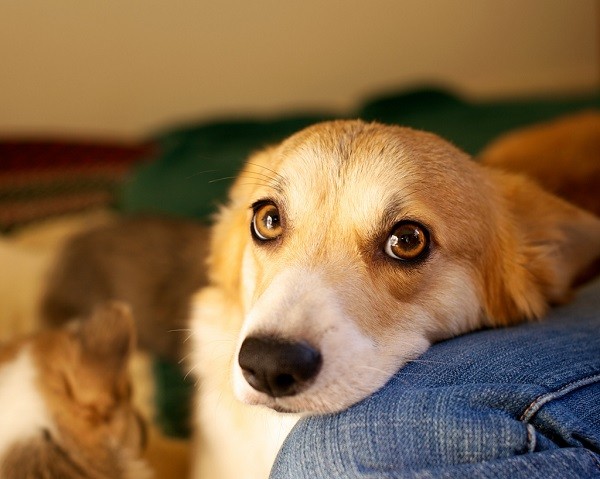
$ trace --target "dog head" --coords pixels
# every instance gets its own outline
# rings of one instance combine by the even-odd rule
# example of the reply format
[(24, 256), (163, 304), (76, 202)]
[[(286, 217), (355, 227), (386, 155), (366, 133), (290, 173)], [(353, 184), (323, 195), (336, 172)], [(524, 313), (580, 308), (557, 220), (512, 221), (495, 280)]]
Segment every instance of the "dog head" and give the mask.
[(149, 477), (149, 470), (140, 458), (145, 440), (144, 424), (131, 403), (131, 390), (127, 366), (134, 343), (134, 326), (128, 308), (119, 303), (109, 303), (96, 309), (90, 317), (61, 329), (49, 330), (9, 344), (0, 350), (0, 419), (2, 426), (0, 433), (0, 477), (20, 478), (41, 477), (82, 478), (138, 478)]
[(341, 410), (380, 388), (403, 364), (421, 354), (433, 342), (485, 326), (501, 326), (542, 315), (549, 304), (565, 300), (575, 275), (600, 253), (600, 220), (545, 192), (527, 180), (485, 168), (436, 135), (404, 128), (350, 120), (319, 124), (300, 132), (279, 145), (252, 156), (231, 189), (229, 204), (222, 209), (213, 232), (210, 279), (241, 312), (242, 322), (233, 364), (233, 383), (237, 397), (245, 402), (264, 405), (280, 411), (320, 413)]

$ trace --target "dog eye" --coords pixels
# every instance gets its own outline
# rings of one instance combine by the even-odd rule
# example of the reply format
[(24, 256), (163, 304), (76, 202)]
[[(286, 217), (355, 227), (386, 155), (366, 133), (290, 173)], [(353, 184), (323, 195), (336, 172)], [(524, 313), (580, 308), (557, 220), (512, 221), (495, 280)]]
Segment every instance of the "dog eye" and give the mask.
[(254, 212), (251, 225), (251, 231), (254, 238), (261, 241), (269, 241), (278, 238), (282, 233), (279, 210), (273, 203), (267, 202), (269, 203), (260, 203), (254, 206)]
[(427, 230), (421, 225), (417, 223), (409, 221), (405, 221), (398, 224), (393, 228), (392, 232), (388, 238), (385, 247), (385, 251), (387, 255), (395, 259), (409, 261), (417, 259), (427, 252), (429, 243), (429, 238)]

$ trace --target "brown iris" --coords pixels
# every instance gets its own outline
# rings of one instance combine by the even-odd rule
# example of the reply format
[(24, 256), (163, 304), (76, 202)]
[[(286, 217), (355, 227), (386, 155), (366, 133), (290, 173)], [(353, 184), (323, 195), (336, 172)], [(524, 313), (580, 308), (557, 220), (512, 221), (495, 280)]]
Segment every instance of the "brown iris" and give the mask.
[(424, 255), (428, 250), (429, 240), (427, 230), (421, 225), (415, 222), (407, 221), (396, 224), (386, 242), (385, 251), (387, 255), (395, 259), (409, 261), (418, 259)]
[(269, 241), (278, 238), (282, 233), (282, 229), (279, 211), (276, 205), (270, 202), (257, 203), (253, 208), (254, 212), (251, 225), (251, 231), (255, 239), (262, 241)]

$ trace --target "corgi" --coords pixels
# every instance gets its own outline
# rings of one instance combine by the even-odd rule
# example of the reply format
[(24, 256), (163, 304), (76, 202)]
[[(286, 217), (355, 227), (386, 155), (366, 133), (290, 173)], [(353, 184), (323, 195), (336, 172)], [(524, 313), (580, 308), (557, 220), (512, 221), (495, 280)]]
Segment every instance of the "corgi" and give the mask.
[[(208, 266), (209, 284), (194, 296), (192, 321), (194, 344), (191, 368), (200, 380), (195, 419), (194, 478), (266, 478), (283, 439), (300, 415), (332, 413), (345, 409), (382, 387), (398, 369), (421, 354), (433, 343), (481, 328), (506, 326), (542, 317), (549, 306), (569, 300), (576, 277), (600, 256), (600, 218), (542, 189), (534, 180), (501, 168), (500, 156), (478, 163), (448, 142), (429, 132), (358, 121), (332, 121), (308, 127), (280, 143), (251, 156), (230, 190), (228, 203), (220, 209), (213, 228)], [(564, 162), (560, 167), (577, 168)]]
[(14, 340), (0, 347), (0, 479), (31, 479), (35, 478), (64, 479), (145, 479), (153, 476), (143, 456), (145, 441), (145, 424), (131, 402), (131, 387), (127, 366), (134, 347), (135, 338), (133, 321), (128, 307), (122, 303), (111, 302), (99, 307), (85, 320), (71, 323), (63, 328), (38, 332), (22, 339)]

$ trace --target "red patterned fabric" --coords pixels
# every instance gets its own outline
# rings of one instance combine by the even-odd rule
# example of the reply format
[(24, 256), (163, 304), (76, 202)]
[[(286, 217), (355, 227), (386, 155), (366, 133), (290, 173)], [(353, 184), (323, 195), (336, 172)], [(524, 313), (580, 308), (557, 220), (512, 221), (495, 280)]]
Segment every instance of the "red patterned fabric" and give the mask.
[(130, 145), (103, 143), (36, 140), (0, 140), (0, 230), (7, 230), (26, 223), (57, 215), (76, 212), (95, 207), (106, 207), (114, 205), (117, 191), (134, 165), (150, 155), (153, 149), (151, 144)]

